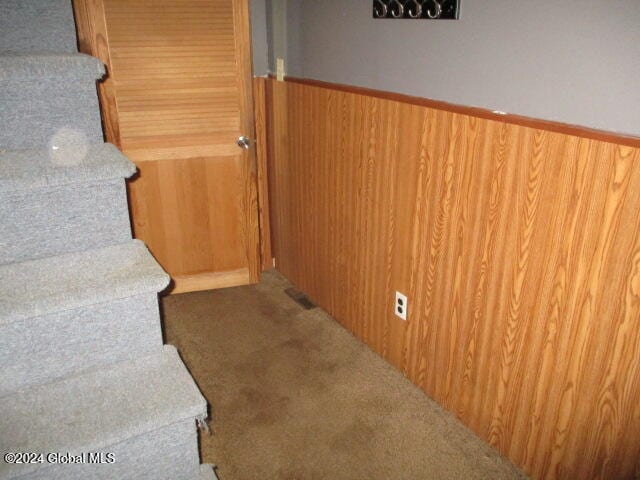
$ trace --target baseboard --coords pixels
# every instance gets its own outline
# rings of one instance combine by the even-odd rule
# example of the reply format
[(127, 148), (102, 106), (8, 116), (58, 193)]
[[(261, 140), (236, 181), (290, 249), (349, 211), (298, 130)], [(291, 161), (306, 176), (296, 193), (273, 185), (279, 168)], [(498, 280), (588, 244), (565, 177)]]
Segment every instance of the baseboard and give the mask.
[(199, 274), (174, 276), (172, 278), (172, 287), (167, 293), (173, 294), (198, 291), (223, 288), (250, 284), (250, 276), (248, 267), (241, 269), (219, 272), (207, 272)]

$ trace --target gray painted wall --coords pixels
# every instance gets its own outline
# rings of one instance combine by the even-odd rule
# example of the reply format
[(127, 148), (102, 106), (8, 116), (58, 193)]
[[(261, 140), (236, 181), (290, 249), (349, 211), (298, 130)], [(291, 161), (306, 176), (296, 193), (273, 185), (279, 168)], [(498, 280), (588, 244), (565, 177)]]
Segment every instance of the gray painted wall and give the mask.
[(256, 76), (263, 76), (269, 74), (269, 68), (268, 64), (269, 58), (269, 53), (267, 29), (267, 0), (251, 0), (250, 4), (251, 24), (252, 42), (253, 74)]
[(266, 17), (269, 50), (268, 54), (269, 58), (268, 63), (270, 73), (276, 74), (276, 58), (282, 58), (287, 59), (295, 63), (299, 62), (300, 42), (300, 29), (299, 24), (300, 14), (299, 10), (300, 4), (298, 0), (266, 0), (267, 19)]
[[(273, 21), (273, 37), (284, 34), (287, 45), (270, 56), (285, 56), (288, 75), (368, 87), (512, 113), (631, 134), (640, 135), (640, 0), (544, 0), (534, 1), (492, 0), (461, 0), (461, 21), (373, 20), (371, 14), (372, 0), (268, 0), (273, 4), (285, 4), (286, 22)], [(285, 33), (278, 29), (278, 23), (285, 23)]]

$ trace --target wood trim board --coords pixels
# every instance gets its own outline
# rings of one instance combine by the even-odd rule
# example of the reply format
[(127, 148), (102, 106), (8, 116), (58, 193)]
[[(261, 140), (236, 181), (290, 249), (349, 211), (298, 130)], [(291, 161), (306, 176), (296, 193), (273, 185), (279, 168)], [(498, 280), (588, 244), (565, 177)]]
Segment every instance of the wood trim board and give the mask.
[(640, 137), (559, 122), (539, 119), (508, 113), (497, 112), (483, 108), (466, 106), (420, 97), (368, 88), (304, 78), (286, 76), (286, 81), (301, 84), (383, 99), (455, 113), (527, 127), (586, 138), (628, 146), (640, 149)]
[[(252, 66), (251, 33), (249, 5), (249, 0), (233, 0), (234, 41), (235, 41), (238, 88), (241, 93), (240, 97), (240, 106), (241, 132), (255, 142), (256, 137), (255, 128)], [(259, 281), (261, 269), (260, 248), (259, 214), (257, 178), (258, 174), (257, 167), (256, 151), (255, 146), (244, 152), (246, 159), (243, 163), (245, 184), (244, 206), (245, 220), (243, 239), (245, 246), (249, 272), (249, 283), (255, 283)]]
[(260, 247), (261, 267), (262, 271), (269, 269), (273, 267), (273, 257), (271, 246), (270, 214), (269, 199), (268, 168), (268, 158), (269, 152), (267, 138), (268, 119), (267, 110), (267, 78), (261, 77), (254, 77), (254, 100), (255, 106), (254, 110), (256, 138), (257, 177), (260, 233)]
[[(79, 51), (90, 54), (102, 60), (105, 64), (107, 71), (111, 71), (111, 57), (103, 0), (73, 0), (73, 8), (77, 32)], [(118, 117), (118, 110), (113, 79), (107, 75), (98, 85), (99, 96), (103, 128), (106, 140), (122, 149)]]
[(172, 277), (172, 283), (167, 293), (174, 294), (231, 287), (235, 286), (246, 285), (250, 283), (250, 273), (248, 268), (240, 269), (222, 272), (206, 272), (201, 274), (187, 275), (181, 275)]

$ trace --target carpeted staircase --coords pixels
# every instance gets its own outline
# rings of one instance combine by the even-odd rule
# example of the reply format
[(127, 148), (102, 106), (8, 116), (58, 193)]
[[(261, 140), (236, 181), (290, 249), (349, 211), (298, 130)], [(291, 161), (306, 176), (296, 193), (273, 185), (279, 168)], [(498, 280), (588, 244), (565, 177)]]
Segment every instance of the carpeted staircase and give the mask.
[(95, 81), (104, 75), (104, 67), (97, 59), (77, 53), (70, 0), (0, 0), (0, 454), (32, 453), (17, 463), (9, 457), (0, 459), (0, 479), (119, 479), (190, 480), (215, 478), (212, 469), (199, 463), (196, 423), (204, 425), (208, 406), (174, 348), (163, 344), (157, 296), (170, 282), (142, 242), (131, 238), (124, 179), (135, 173), (135, 166), (113, 146), (103, 142)]

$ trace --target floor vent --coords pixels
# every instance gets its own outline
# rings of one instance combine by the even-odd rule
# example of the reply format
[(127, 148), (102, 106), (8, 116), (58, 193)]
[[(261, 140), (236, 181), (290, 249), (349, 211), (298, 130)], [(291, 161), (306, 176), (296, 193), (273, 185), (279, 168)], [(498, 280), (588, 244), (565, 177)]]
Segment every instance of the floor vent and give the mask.
[(317, 307), (304, 293), (294, 288), (286, 288), (285, 293), (306, 310), (309, 310)]

